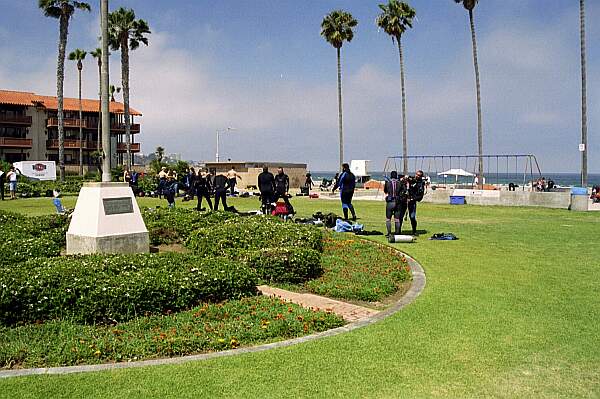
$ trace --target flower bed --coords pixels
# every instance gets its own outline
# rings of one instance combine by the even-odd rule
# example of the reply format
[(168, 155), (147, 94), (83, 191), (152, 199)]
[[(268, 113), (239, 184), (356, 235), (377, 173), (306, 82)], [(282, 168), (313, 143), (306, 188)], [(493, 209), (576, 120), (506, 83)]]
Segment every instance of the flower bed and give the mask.
[(323, 331), (343, 325), (343, 320), (334, 314), (322, 311), (316, 312), (272, 298), (262, 297), (249, 297), (239, 300), (233, 300), (220, 304), (203, 304), (190, 310), (170, 315), (160, 315), (140, 317), (125, 323), (100, 326), (85, 325), (59, 320), (10, 328), (0, 326), (0, 368), (44, 367), (131, 361), (161, 357), (177, 356), (230, 349), (287, 339)]

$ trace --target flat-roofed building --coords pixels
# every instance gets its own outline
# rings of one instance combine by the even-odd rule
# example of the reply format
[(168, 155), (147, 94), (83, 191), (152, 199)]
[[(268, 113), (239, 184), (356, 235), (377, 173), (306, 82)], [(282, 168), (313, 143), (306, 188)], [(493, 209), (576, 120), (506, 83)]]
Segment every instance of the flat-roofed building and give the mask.
[(213, 175), (220, 173), (227, 173), (233, 166), (242, 179), (237, 181), (240, 188), (252, 188), (257, 186), (258, 175), (262, 172), (263, 166), (267, 166), (272, 174), (277, 174), (277, 168), (282, 167), (290, 180), (290, 188), (298, 188), (304, 185), (307, 171), (307, 164), (301, 163), (271, 162), (237, 161), (230, 161), (226, 162), (206, 162), (205, 165)]
[[(58, 119), (57, 114), (58, 102), (57, 97), (39, 95), (27, 92), (0, 90), (0, 158), (10, 162), (33, 160), (52, 160), (58, 162)], [(65, 163), (67, 170), (77, 171), (79, 163), (79, 147), (83, 148), (83, 162), (85, 170), (96, 169), (91, 154), (101, 148), (102, 139), (98, 140), (99, 100), (82, 99), (83, 117), (81, 123), (83, 130), (83, 140), (79, 141), (79, 99), (65, 97), (63, 103)], [(110, 104), (111, 138), (112, 165), (122, 164), (126, 153), (124, 113), (124, 104), (112, 100)], [(131, 123), (131, 153), (140, 153), (140, 143), (135, 138), (141, 131), (140, 124), (134, 122), (134, 117), (143, 115), (138, 111), (130, 107)]]

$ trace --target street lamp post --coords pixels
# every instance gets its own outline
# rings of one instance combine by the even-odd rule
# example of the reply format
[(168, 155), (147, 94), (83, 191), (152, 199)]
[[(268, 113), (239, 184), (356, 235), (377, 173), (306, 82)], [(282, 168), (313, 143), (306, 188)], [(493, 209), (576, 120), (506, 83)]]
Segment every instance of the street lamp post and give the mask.
[(216, 132), (216, 162), (219, 162), (219, 135), (220, 133), (224, 133), (229, 131), (236, 130), (236, 129), (232, 127), (228, 127), (225, 129), (217, 129)]

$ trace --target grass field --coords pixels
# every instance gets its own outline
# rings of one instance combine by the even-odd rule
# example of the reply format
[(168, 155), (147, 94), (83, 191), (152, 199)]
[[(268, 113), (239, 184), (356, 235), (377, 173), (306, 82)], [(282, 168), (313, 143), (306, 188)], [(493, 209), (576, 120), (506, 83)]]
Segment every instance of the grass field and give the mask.
[[(287, 398), (298, 397), (340, 398), (353, 397), (385, 398), (406, 397), (490, 397), (600, 397), (600, 249), (597, 243), (600, 224), (600, 213), (580, 213), (549, 209), (430, 205), (419, 204), (419, 230), (427, 230), (426, 237), (435, 232), (454, 232), (461, 240), (444, 242), (429, 241), (422, 237), (414, 244), (394, 245), (412, 256), (423, 265), (427, 275), (427, 285), (419, 298), (401, 312), (379, 323), (350, 333), (282, 349), (180, 365), (61, 376), (40, 376), (0, 380), (0, 397), (14, 398), (35, 397), (191, 397)], [(384, 230), (383, 203), (356, 201), (357, 214), (368, 229)], [(0, 202), (0, 209), (13, 209), (35, 214), (53, 212), (48, 198)], [(339, 202), (295, 198), (293, 203), (300, 215), (308, 215), (318, 210), (340, 212)], [(240, 199), (233, 202), (239, 210), (258, 208), (257, 199)], [(139, 204), (153, 206), (166, 202), (144, 198)], [(65, 204), (73, 207), (74, 200), (66, 197)]]

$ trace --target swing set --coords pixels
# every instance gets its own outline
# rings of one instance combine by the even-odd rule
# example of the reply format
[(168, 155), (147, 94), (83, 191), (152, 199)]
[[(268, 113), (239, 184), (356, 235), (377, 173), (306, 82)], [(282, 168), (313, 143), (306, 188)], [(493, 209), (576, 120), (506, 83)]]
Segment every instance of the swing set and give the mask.
[[(499, 187), (503, 185), (512, 185), (512, 187), (519, 187), (516, 183), (520, 183), (521, 188), (524, 192), (527, 185), (541, 176), (541, 171), (535, 155), (531, 154), (524, 155), (502, 154), (482, 155), (484, 176), (489, 184)], [(406, 157), (410, 174), (414, 174), (418, 170), (422, 170), (425, 176), (429, 176), (432, 181), (432, 185), (436, 184), (438, 177), (446, 171), (454, 168), (461, 169), (475, 176), (479, 169), (479, 155), (412, 155)], [(385, 160), (384, 175), (387, 179), (391, 171), (395, 170), (402, 173), (404, 162), (404, 156), (390, 156)]]

